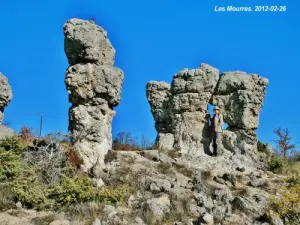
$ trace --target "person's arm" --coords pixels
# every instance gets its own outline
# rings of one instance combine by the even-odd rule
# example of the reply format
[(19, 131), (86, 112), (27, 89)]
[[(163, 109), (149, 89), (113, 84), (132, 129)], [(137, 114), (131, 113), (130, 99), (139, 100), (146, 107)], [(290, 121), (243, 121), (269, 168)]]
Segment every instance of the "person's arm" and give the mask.
[(220, 114), (220, 124), (223, 130), (224, 121), (223, 118), (223, 114)]

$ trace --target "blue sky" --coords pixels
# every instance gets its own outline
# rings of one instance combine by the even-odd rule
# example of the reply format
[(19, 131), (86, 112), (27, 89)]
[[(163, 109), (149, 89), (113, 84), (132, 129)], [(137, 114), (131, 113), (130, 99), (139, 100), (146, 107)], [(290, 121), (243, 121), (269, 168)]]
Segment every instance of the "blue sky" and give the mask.
[[(146, 83), (151, 80), (161, 80), (170, 82), (174, 73), (183, 68), (196, 68), (203, 62), (216, 67), (221, 71), (241, 70), (250, 73), (256, 73), (268, 78), (270, 83), (262, 112), (258, 134), (262, 141), (274, 141), (273, 129), (280, 126), (289, 128), (295, 140), (300, 140), (300, 103), (299, 98), (300, 86), (299, 66), (300, 38), (300, 3), (296, 0), (156, 0), (151, 1), (91, 0), (40, 1), (36, 0), (1, 0), (0, 5), (0, 71), (7, 76), (13, 89), (14, 98), (5, 112), (5, 121), (11, 122), (11, 127), (18, 130), (23, 124), (37, 129), (39, 125), (39, 116), (33, 114), (44, 113), (43, 133), (60, 131), (67, 132), (69, 102), (64, 82), (65, 71), (68, 65), (63, 46), (64, 40), (62, 27), (66, 20), (75, 17), (85, 19), (95, 17), (98, 24), (108, 31), (108, 36), (116, 49), (116, 66), (125, 71), (125, 77), (121, 104), (116, 108), (117, 114), (113, 122), (113, 134), (123, 131), (129, 131), (138, 136), (143, 134), (153, 141), (156, 135), (154, 123), (146, 97), (145, 91)], [(287, 5), (287, 12), (254, 12), (248, 13), (214, 12), (214, 5), (223, 6)]]

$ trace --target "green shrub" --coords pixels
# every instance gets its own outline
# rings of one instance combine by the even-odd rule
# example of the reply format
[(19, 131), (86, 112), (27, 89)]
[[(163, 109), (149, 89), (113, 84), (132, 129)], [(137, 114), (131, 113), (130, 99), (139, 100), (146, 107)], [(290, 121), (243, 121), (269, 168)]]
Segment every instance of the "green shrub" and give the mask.
[(270, 149), (268, 148), (268, 144), (266, 144), (258, 140), (257, 143), (257, 148), (258, 152), (265, 154), (266, 158), (268, 159), (271, 155)]
[(0, 149), (0, 182), (4, 182), (13, 180), (20, 176), (22, 170), (21, 167), (21, 163), (20, 161), (21, 157), (20, 155), (15, 153), (15, 152), (10, 151), (6, 151), (2, 149)]
[(26, 146), (26, 145), (21, 138), (15, 135), (16, 136), (6, 137), (0, 140), (0, 149), (2, 149), (6, 151), (13, 151), (17, 153), (21, 154)]
[(11, 183), (12, 189), (12, 193), (14, 197), (15, 201), (19, 201), (24, 205), (29, 208), (34, 208), (39, 209), (50, 208), (51, 203), (51, 199), (47, 199), (46, 196), (46, 188), (42, 183), (38, 181), (36, 176), (34, 173), (30, 174), (27, 173), (27, 176), (24, 176), (20, 177), (16, 180)]
[(270, 170), (276, 173), (281, 173), (283, 169), (284, 163), (282, 159), (278, 156), (277, 157), (276, 155), (272, 157), (269, 162), (269, 166)]
[(71, 204), (80, 203), (89, 201), (93, 201), (94, 199), (95, 194), (92, 186), (92, 182), (84, 176), (81, 176), (74, 179), (66, 177), (63, 181), (62, 184), (48, 190), (48, 198), (55, 199), (55, 203), (58, 208)]
[(48, 198), (53, 199), (57, 208), (62, 208), (74, 204), (78, 204), (88, 202), (103, 202), (113, 204), (123, 204), (131, 194), (131, 191), (129, 187), (125, 185), (120, 185), (116, 187), (105, 187), (101, 190), (93, 186), (92, 182), (86, 175), (81, 175), (75, 178), (68, 178), (66, 177), (62, 184), (52, 189), (47, 190), (48, 194)]
[[(0, 181), (3, 185), (3, 188), (9, 191), (10, 198), (21, 202), (25, 205), (29, 207), (37, 206), (38, 209), (41, 206), (46, 204), (46, 200), (44, 194), (44, 186), (40, 183), (36, 174), (32, 167), (29, 167), (21, 163), (21, 156), (18, 152), (1, 150), (0, 148)], [(4, 199), (2, 199), (0, 205), (4, 205)]]

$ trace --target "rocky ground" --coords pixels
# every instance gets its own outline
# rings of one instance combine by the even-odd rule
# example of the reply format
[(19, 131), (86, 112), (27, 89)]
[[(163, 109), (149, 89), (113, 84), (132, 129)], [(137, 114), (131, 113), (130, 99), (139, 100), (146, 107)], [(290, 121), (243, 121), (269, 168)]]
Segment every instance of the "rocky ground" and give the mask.
[(21, 209), (11, 210), (0, 214), (0, 224), (7, 225), (26, 224), (49, 224), (53, 225), (72, 224), (89, 224), (100, 225), (126, 224), (130, 225), (155, 224), (218, 224), (222, 225), (263, 224), (284, 224), (274, 215), (266, 214), (269, 204), (269, 196), (274, 193), (279, 177), (265, 170), (263, 162), (250, 160), (246, 155), (235, 155), (227, 151), (218, 157), (205, 156), (193, 157), (186, 155), (179, 156), (173, 151), (154, 151), (140, 152), (125, 152), (109, 151), (105, 158), (106, 167), (94, 172), (100, 176), (103, 184), (128, 184), (132, 189), (132, 194), (123, 206), (116, 206), (92, 203), (81, 206), (71, 212), (59, 213), (52, 213), (30, 211)]

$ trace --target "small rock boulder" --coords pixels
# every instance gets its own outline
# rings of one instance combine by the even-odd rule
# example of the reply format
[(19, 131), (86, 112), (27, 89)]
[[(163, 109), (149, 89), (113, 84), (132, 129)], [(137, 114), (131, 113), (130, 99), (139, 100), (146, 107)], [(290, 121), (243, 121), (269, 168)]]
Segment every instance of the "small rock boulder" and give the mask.
[(160, 197), (147, 200), (147, 213), (146, 211), (147, 216), (146, 217), (148, 221), (150, 224), (154, 224), (161, 223), (163, 218), (165, 218), (168, 213), (170, 212), (170, 208), (171, 204), (169, 197), (166, 195), (164, 195)]
[(207, 213), (203, 216), (203, 222), (204, 220), (205, 224), (212, 225), (214, 224), (213, 216), (211, 214)]

